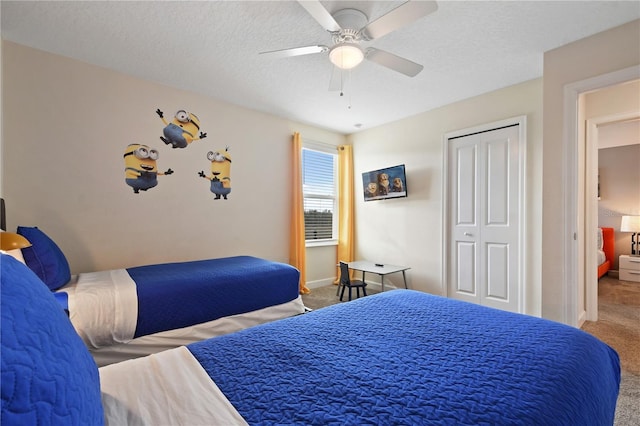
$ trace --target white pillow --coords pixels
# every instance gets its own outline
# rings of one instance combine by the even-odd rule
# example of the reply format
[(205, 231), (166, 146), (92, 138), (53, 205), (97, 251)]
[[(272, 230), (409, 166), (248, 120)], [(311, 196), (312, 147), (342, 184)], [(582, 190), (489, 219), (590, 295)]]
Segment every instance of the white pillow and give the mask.
[(597, 239), (597, 248), (598, 250), (602, 250), (603, 248), (603, 233), (602, 228), (598, 228)]
[(21, 249), (13, 249), (15, 250), (3, 251), (5, 250), (0, 250), (1, 253), (8, 255), (13, 257), (22, 263), (25, 264)]

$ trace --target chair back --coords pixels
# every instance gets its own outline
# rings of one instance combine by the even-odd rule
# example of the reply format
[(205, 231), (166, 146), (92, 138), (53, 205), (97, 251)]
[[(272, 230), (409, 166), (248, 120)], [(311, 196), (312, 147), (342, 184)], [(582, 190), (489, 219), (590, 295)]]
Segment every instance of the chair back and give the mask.
[(350, 280), (348, 264), (344, 262), (341, 261), (339, 262), (340, 266), (340, 284), (343, 285), (350, 285)]

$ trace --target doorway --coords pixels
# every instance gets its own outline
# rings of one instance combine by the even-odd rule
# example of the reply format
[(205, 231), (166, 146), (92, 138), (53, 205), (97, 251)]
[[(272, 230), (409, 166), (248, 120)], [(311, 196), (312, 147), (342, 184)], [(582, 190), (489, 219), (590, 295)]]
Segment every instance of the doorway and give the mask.
[[(596, 232), (594, 232), (598, 226), (611, 226), (615, 228), (619, 225), (619, 217), (615, 216), (615, 221), (609, 218), (613, 223), (600, 223), (599, 206), (600, 193), (598, 189), (599, 185), (599, 151), (603, 146), (603, 141), (608, 148), (630, 144), (624, 141), (601, 140), (599, 129), (625, 126), (640, 119), (640, 111), (630, 111), (595, 117), (586, 120), (586, 152), (585, 161), (586, 165), (585, 200), (585, 316), (580, 318), (578, 324), (580, 325), (585, 321), (598, 321), (598, 280), (592, 265), (597, 265)], [(605, 198), (602, 203), (608, 202)], [(634, 143), (640, 143), (636, 139)]]
[[(586, 233), (586, 222), (590, 220), (590, 226), (596, 228), (597, 216), (592, 215), (594, 200), (590, 202), (588, 208), (586, 201), (588, 176), (592, 178), (588, 181), (594, 182), (585, 159), (584, 144), (580, 143), (579, 133), (585, 129), (581, 125), (584, 121), (584, 117), (580, 115), (579, 100), (581, 94), (638, 79), (640, 75), (640, 66), (634, 66), (567, 85), (564, 94), (565, 105), (564, 118), (564, 128), (565, 136), (563, 140), (565, 178), (563, 183), (567, 197), (564, 225), (564, 230), (570, 230), (574, 240), (565, 245), (565, 256), (567, 263), (565, 290), (568, 302), (563, 304), (563, 316), (568, 324), (579, 327), (587, 317), (586, 302), (590, 298), (585, 294), (588, 289), (585, 274), (586, 258), (595, 254), (587, 254), (596, 249), (595, 233)], [(594, 303), (592, 294), (590, 303)]]

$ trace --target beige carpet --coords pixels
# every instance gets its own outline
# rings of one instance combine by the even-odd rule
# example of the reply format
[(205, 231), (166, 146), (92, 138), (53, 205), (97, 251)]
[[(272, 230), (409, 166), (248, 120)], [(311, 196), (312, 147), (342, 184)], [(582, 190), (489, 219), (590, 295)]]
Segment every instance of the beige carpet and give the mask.
[[(302, 295), (302, 299), (305, 306), (311, 309), (317, 309), (339, 303), (344, 303), (344, 302), (348, 301), (348, 289), (346, 289), (343, 299), (343, 302), (341, 302), (336, 294), (338, 288), (337, 285), (330, 285), (311, 289), (311, 293), (306, 295)], [(366, 290), (368, 295), (374, 294), (380, 292), (368, 287)], [(356, 295), (356, 289), (352, 289), (352, 300), (357, 298)]]
[[(599, 320), (595, 322), (587, 322), (583, 325), (582, 329), (603, 341), (616, 350), (620, 356), (622, 369), (622, 377), (614, 426), (636, 426), (640, 425), (640, 355), (640, 283), (635, 283), (620, 281), (616, 278), (605, 276), (599, 280)], [(345, 303), (347, 298), (340, 302), (336, 294), (337, 287), (331, 285), (323, 287), (312, 289), (310, 294), (301, 296), (306, 307), (313, 309), (317, 309), (337, 303)], [(368, 288), (368, 294), (373, 294), (378, 292)]]
[(605, 276), (598, 282), (598, 322), (587, 321), (582, 327), (583, 330), (599, 338), (617, 351), (620, 357), (623, 370), (631, 373), (640, 376), (640, 283), (620, 281), (616, 278)]
[(640, 370), (640, 283), (622, 281), (605, 275), (598, 281), (598, 322), (587, 321), (582, 327), (583, 330), (593, 335), (606, 343), (617, 351), (620, 357), (622, 372), (622, 377), (614, 426), (640, 426)]

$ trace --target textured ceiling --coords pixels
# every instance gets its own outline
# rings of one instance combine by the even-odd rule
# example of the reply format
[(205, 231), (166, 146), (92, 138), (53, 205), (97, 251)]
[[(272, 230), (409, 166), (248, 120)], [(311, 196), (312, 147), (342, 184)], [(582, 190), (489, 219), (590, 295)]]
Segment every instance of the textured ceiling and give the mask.
[[(287, 58), (262, 57), (259, 52), (318, 44), (331, 45), (331, 36), (295, 1), (70, 1), (1, 1), (1, 32), (4, 39), (108, 68), (148, 80), (199, 93), (234, 104), (348, 134), (413, 115), (466, 98), (542, 76), (543, 52), (640, 17), (640, 1), (439, 1), (437, 11), (408, 26), (365, 44), (394, 53), (424, 65), (424, 70), (412, 79), (366, 60), (345, 76), (345, 95), (328, 91), (332, 68), (326, 53)], [(322, 1), (323, 6), (331, 13), (344, 8), (357, 8), (373, 20), (403, 3), (396, 1)]]

